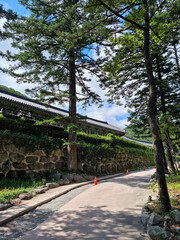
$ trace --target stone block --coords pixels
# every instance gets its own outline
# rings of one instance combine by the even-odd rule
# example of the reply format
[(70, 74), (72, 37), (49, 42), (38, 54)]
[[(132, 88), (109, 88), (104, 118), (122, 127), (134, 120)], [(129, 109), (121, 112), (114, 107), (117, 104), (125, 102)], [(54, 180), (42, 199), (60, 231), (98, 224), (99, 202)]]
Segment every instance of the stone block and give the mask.
[(70, 184), (70, 180), (68, 179), (64, 179), (63, 184), (66, 185)]
[(158, 226), (155, 226), (149, 225), (147, 231), (147, 232), (149, 239), (154, 240), (161, 240), (174, 239), (173, 236), (174, 238), (173, 234), (167, 231), (166, 231), (162, 228)]
[(174, 220), (178, 223), (180, 224), (180, 211), (176, 209), (175, 209), (171, 211), (171, 215)]
[(50, 157), (50, 161), (53, 162), (57, 162), (58, 161), (58, 157), (54, 155), (51, 155)]
[(144, 226), (147, 227), (147, 224), (150, 217), (150, 214), (149, 209), (147, 204), (146, 203), (142, 209), (141, 216), (141, 220)]
[(0, 211), (5, 210), (12, 206), (11, 204), (7, 203), (0, 203)]
[(64, 180), (63, 179), (59, 179), (61, 180), (57, 182), (59, 185), (60, 186), (64, 185)]
[(28, 169), (31, 170), (41, 170), (43, 167), (44, 166), (40, 163), (36, 163), (32, 164), (28, 164)]
[(148, 223), (149, 224), (153, 226), (156, 225), (160, 225), (162, 223), (162, 219), (161, 215), (157, 214), (153, 212), (150, 216)]
[(19, 153), (23, 154), (27, 154), (29, 152), (27, 148), (24, 146), (22, 146), (21, 148), (20, 146)]
[(7, 171), (11, 170), (11, 165), (10, 161), (7, 161), (3, 163), (2, 166), (2, 171), (8, 172)]
[(40, 162), (49, 162), (49, 158), (45, 156), (41, 156), (40, 158)]
[(50, 189), (54, 188), (59, 187), (59, 184), (57, 183), (46, 183), (47, 188)]
[(34, 156), (27, 156), (26, 158), (26, 162), (29, 163), (36, 163), (38, 161), (38, 157)]
[(38, 187), (40, 188), (37, 188), (33, 190), (32, 189), (32, 194), (41, 194), (45, 193), (46, 189), (47, 188)]
[(0, 153), (0, 163), (3, 162), (7, 161), (8, 159), (8, 153), (5, 151), (1, 152)]
[(56, 180), (60, 180), (61, 176), (62, 175), (58, 172), (51, 175), (52, 180), (53, 179)]
[(45, 154), (43, 150), (36, 150), (36, 151), (32, 153), (32, 155), (43, 156), (45, 156)]
[(66, 177), (70, 182), (70, 183), (73, 182), (74, 178), (74, 175), (76, 174), (67, 174)]
[(81, 176), (77, 174), (75, 174), (74, 177), (74, 181), (77, 183), (81, 182), (85, 182), (87, 180)]
[(19, 199), (24, 200), (29, 200), (33, 198), (33, 195), (30, 193), (22, 193), (19, 195)]
[(12, 164), (15, 169), (26, 169), (26, 164), (25, 163), (13, 162), (13, 164)]
[(9, 156), (11, 161), (14, 162), (18, 162), (19, 163), (23, 161), (24, 159), (24, 155), (23, 155), (16, 153), (10, 153), (10, 155)]
[(88, 181), (94, 180), (94, 176), (84, 175), (86, 176), (82, 176)]
[(49, 163), (45, 163), (44, 165), (44, 169), (49, 170), (53, 170), (55, 168), (55, 164), (54, 164), (50, 162)]
[(18, 153), (19, 151), (19, 149), (13, 144), (8, 144), (10, 145), (6, 145), (6, 150), (10, 151), (8, 152)]

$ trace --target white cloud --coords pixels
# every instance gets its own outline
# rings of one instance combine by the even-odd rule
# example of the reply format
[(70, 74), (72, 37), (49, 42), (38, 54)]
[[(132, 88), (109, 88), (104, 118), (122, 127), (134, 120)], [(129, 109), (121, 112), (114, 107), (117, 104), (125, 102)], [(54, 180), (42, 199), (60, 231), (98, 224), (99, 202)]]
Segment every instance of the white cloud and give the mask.
[(109, 105), (106, 101), (104, 105), (104, 106), (100, 108), (99, 109), (97, 105), (93, 105), (86, 108), (86, 110), (84, 110), (80, 107), (82, 106), (78, 106), (78, 112), (83, 115), (87, 115), (89, 117), (99, 120), (106, 121), (110, 124), (111, 124), (120, 128), (125, 128), (125, 126), (127, 123), (127, 117), (128, 115), (127, 110), (124, 106), (113, 105)]
[(2, 29), (4, 24), (6, 21), (6, 19), (5, 18), (1, 18), (0, 21), (0, 29)]

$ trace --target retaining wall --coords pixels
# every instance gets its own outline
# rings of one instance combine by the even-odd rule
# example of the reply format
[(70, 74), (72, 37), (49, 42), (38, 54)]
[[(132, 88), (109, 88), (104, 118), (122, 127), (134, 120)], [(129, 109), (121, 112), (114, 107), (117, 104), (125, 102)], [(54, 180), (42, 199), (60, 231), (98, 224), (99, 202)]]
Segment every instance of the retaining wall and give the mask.
[[(67, 151), (62, 149), (54, 150), (49, 156), (42, 150), (37, 150), (33, 152), (29, 152), (26, 147), (23, 146), (19, 148), (14, 144), (10, 144), (5, 141), (0, 140), (0, 177), (20, 177), (25, 175), (30, 176), (35, 175), (42, 176), (47, 175), (50, 171), (55, 170), (61, 170), (66, 171), (67, 161)], [(78, 149), (78, 168), (79, 172), (83, 172), (89, 174), (99, 175), (104, 174), (109, 174), (119, 172), (127, 169), (148, 166), (152, 166), (153, 164), (152, 152), (145, 151), (140, 155), (134, 154), (131, 152), (124, 150), (118, 150), (120, 149), (113, 150), (113, 154), (110, 153), (106, 158), (102, 153), (93, 151), (92, 149), (84, 149), (80, 147)]]

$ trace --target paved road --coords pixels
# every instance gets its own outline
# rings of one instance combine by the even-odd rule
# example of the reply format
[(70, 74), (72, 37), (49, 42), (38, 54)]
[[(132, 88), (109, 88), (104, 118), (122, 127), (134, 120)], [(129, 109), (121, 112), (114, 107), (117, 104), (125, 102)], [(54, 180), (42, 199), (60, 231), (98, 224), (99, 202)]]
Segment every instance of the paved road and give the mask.
[(119, 177), (102, 182), (88, 189), (73, 199), (65, 205), (58, 211), (35, 229), (23, 237), (22, 240), (46, 240), (48, 239), (59, 240), (127, 240), (131, 239), (136, 240), (143, 240), (147, 239), (146, 235), (140, 220), (141, 210), (142, 206), (146, 202), (149, 195), (148, 183), (151, 175), (156, 171), (152, 168), (151, 170), (139, 171), (126, 176)]
[[(86, 185), (79, 188), (73, 190), (47, 203), (40, 206), (26, 214), (15, 219), (2, 226), (0, 226), (0, 240), (18, 240), (28, 232), (31, 231), (39, 225), (46, 221), (48, 217), (52, 215), (68, 202), (79, 194), (81, 193), (92, 186), (93, 185)], [(43, 193), (41, 196), (43, 197)]]

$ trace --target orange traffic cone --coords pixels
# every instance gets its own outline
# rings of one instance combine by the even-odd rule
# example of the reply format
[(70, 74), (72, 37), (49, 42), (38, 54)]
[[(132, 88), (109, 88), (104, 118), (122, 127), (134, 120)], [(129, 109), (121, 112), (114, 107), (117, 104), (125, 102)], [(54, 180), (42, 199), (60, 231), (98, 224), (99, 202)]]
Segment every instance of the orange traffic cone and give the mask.
[(95, 176), (94, 186), (95, 185), (97, 185), (97, 177)]
[(129, 172), (127, 168), (127, 175), (129, 175)]
[(144, 172), (146, 170), (145, 166), (144, 168)]

